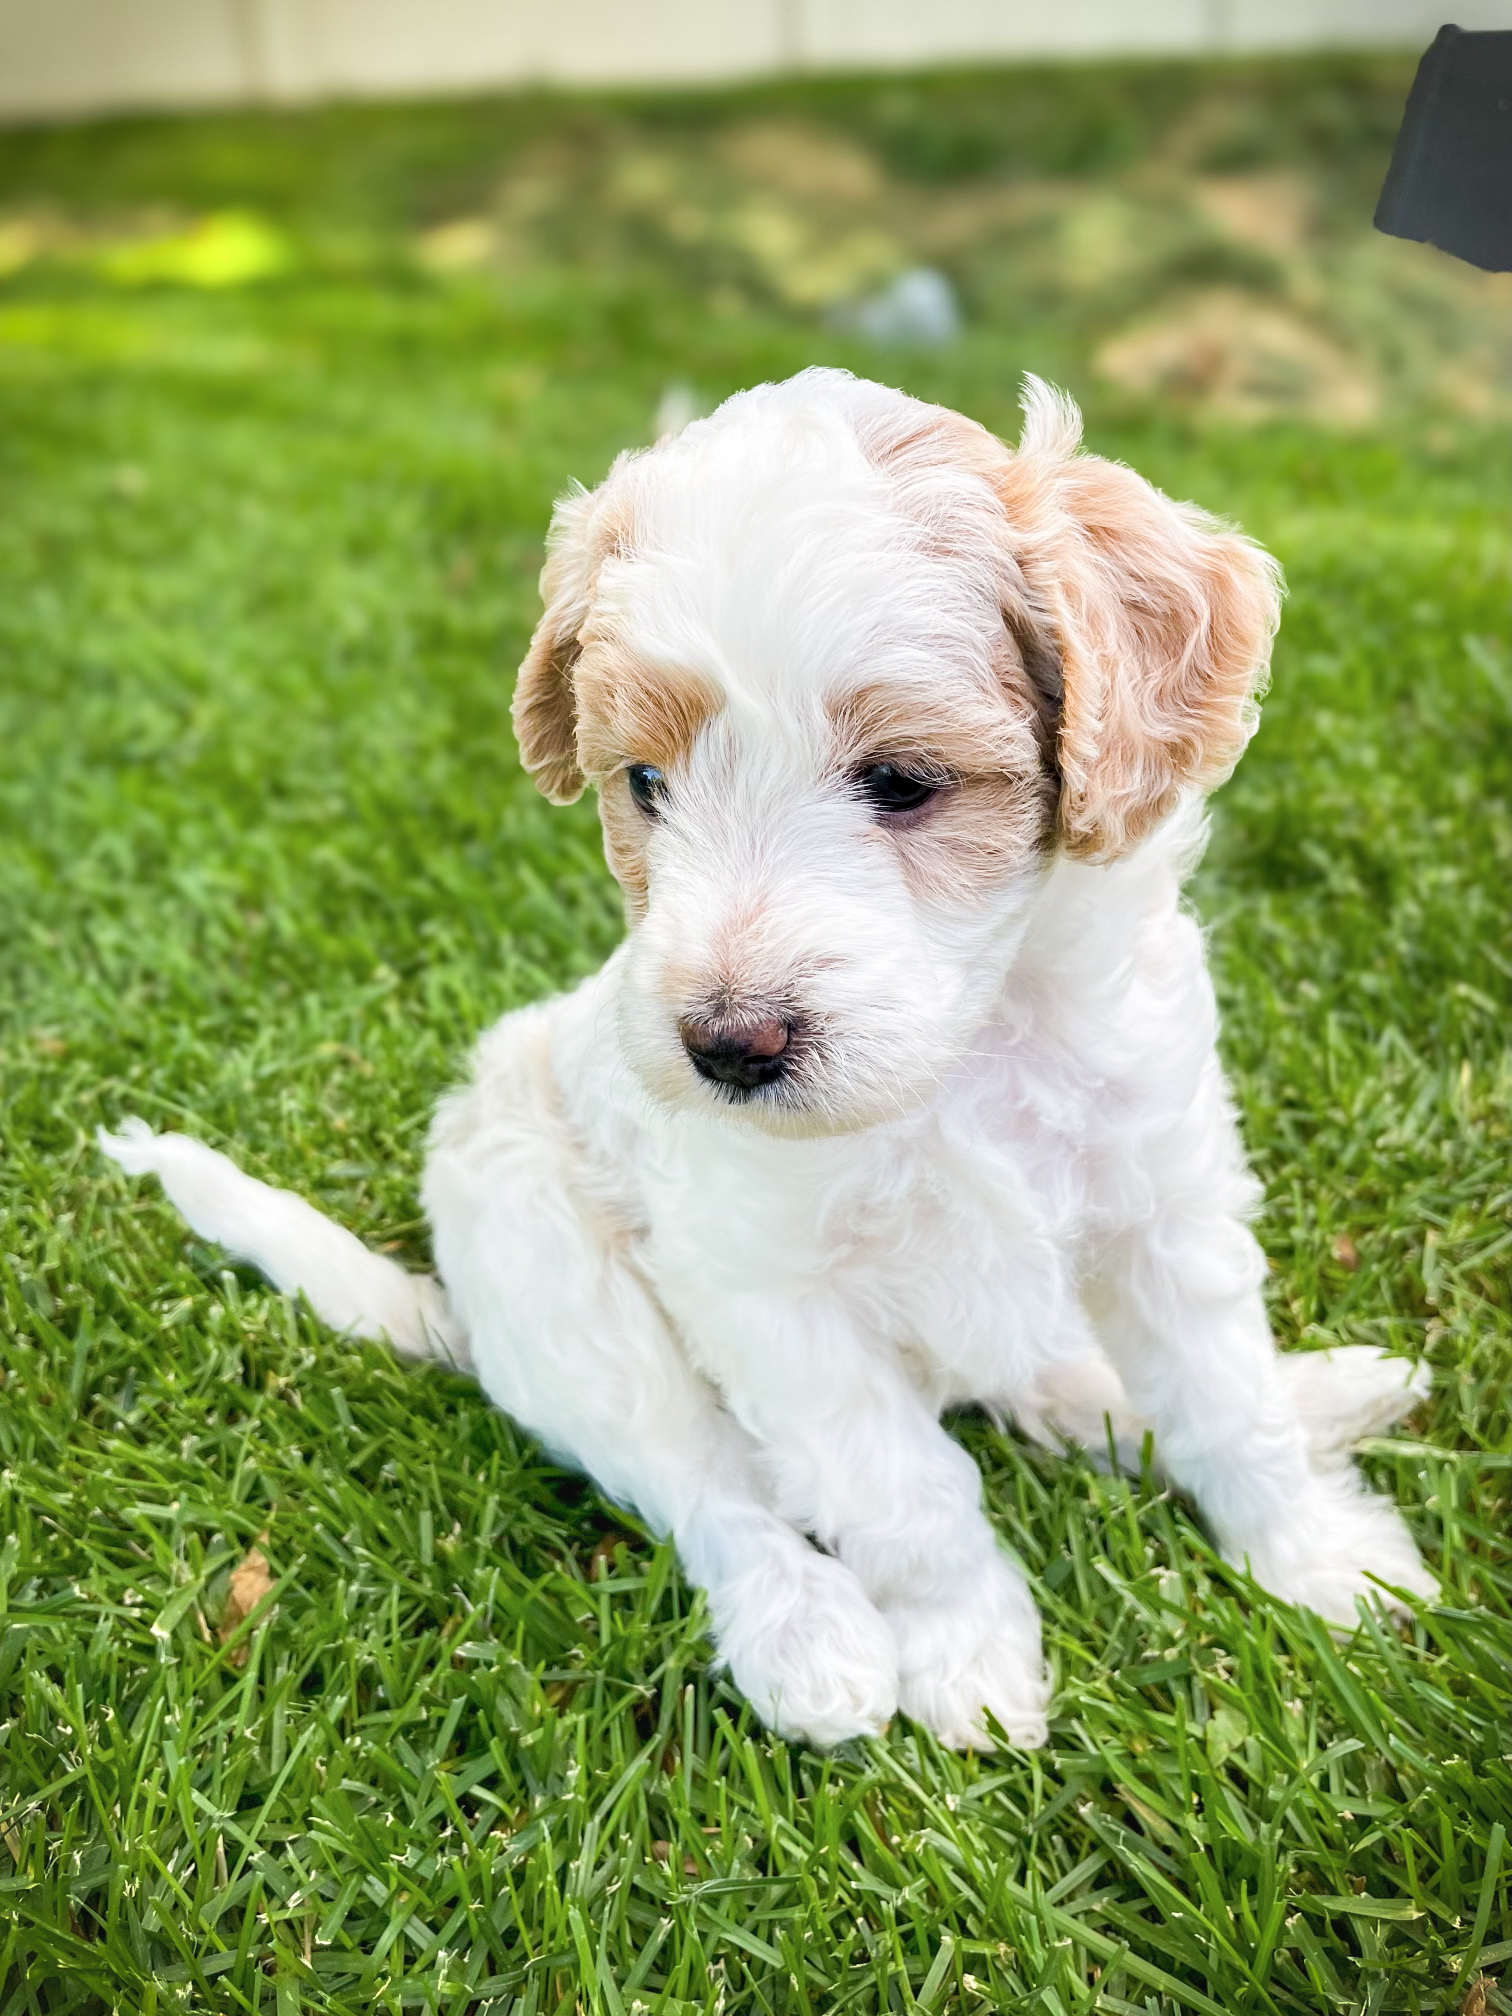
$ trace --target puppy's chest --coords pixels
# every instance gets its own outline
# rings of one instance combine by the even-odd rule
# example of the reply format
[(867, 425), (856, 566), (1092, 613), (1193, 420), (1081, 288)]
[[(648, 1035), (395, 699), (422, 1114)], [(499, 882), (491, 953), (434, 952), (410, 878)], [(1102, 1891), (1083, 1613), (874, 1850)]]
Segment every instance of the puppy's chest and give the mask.
[(723, 1142), (723, 1151), (664, 1160), (650, 1194), (648, 1257), (653, 1273), (666, 1268), (707, 1295), (834, 1296), (868, 1333), (896, 1344), (917, 1348), (944, 1365), (965, 1363), (989, 1335), (999, 1353), (1019, 1331), (1041, 1333), (1046, 1310), (1060, 1303), (1068, 1273), (1064, 1186), (1044, 1182), (1039, 1154), (960, 1123), (948, 1128), (933, 1120), (910, 1131), (815, 1143)]

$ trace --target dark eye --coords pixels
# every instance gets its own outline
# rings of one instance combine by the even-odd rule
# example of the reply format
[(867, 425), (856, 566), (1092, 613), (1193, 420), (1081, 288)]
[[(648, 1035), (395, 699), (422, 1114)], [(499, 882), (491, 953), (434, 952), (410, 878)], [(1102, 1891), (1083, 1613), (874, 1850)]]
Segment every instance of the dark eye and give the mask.
[(661, 802), (667, 790), (665, 777), (659, 769), (646, 764), (630, 764), (626, 770), (627, 781), (632, 796), (638, 806), (650, 818), (659, 817)]
[(905, 813), (922, 807), (942, 788), (939, 780), (887, 762), (870, 765), (857, 775), (856, 782), (863, 796), (877, 810), (884, 813)]

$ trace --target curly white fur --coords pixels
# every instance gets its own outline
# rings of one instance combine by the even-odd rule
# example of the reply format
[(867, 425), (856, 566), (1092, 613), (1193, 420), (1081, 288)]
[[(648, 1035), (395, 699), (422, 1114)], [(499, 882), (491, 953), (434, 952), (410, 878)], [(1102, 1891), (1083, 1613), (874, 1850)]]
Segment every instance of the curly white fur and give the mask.
[[(744, 395), (564, 506), (542, 623), (516, 706), (527, 760), (557, 797), (597, 781), (633, 928), (604, 970), (571, 994), (507, 1017), (479, 1043), (471, 1082), (441, 1105), (423, 1184), (444, 1290), (373, 1255), (297, 1199), (254, 1182), (200, 1144), (128, 1126), (103, 1144), (127, 1170), (156, 1172), (189, 1220), (340, 1326), (469, 1363), (496, 1403), (679, 1546), (735, 1679), (771, 1727), (824, 1744), (882, 1727), (900, 1705), (954, 1745), (1042, 1742), (1047, 1702), (1038, 1620), (1024, 1577), (985, 1519), (978, 1473), (939, 1416), (964, 1401), (1017, 1417), (1030, 1434), (1136, 1458), (1147, 1428), (1165, 1474), (1196, 1499), (1226, 1554), (1274, 1591), (1348, 1624), (1359, 1598), (1433, 1590), (1396, 1509), (1362, 1489), (1345, 1452), (1420, 1396), (1419, 1375), (1374, 1351), (1278, 1359), (1261, 1304), (1262, 1257), (1245, 1223), (1256, 1201), (1215, 1048), (1216, 1014), (1199, 931), (1178, 892), (1202, 839), (1200, 792), (1233, 761), (1249, 728), (1275, 610), (1271, 573), (1252, 547), (1110, 466), (1078, 455), (1075, 409), (1040, 388), (1017, 457), (958, 420), (830, 372)], [(778, 1013), (793, 1030), (792, 1072), (743, 1098), (694, 1069), (679, 1030), (689, 1013)], [(907, 830), (867, 805), (856, 765), (931, 761), (939, 794)], [(844, 753), (839, 727), (882, 695), (895, 743)], [(624, 765), (656, 762), (664, 795), (647, 815), (625, 796)], [(1036, 755), (1035, 707), (1056, 713), (1062, 763)]]

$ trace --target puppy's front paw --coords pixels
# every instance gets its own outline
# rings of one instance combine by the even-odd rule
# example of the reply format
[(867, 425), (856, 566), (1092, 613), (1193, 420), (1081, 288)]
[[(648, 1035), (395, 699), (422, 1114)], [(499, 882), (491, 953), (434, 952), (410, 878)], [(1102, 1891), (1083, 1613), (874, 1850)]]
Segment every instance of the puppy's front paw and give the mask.
[(758, 1576), (748, 1575), (714, 1602), (716, 1637), (734, 1681), (766, 1726), (786, 1737), (827, 1748), (854, 1736), (881, 1733), (898, 1704), (897, 1654), (891, 1631), (850, 1570), (834, 1559), (807, 1548), (795, 1563), (792, 1557)]
[(1390, 1593), (1395, 1590), (1430, 1601), (1438, 1595), (1438, 1584), (1423, 1562), (1399, 1511), (1389, 1500), (1360, 1490), (1351, 1477), (1338, 1479), (1341, 1488), (1307, 1501), (1292, 1520), (1242, 1550), (1254, 1579), (1273, 1594), (1316, 1611), (1332, 1626), (1348, 1629), (1356, 1625), (1359, 1600), (1401, 1613), (1406, 1607)]
[(1000, 1739), (987, 1727), (988, 1712), (1014, 1748), (1038, 1748), (1046, 1742), (1049, 1687), (1043, 1661), (1039, 1617), (1016, 1571), (1003, 1561), (966, 1600), (893, 1606), (887, 1613), (899, 1646), (900, 1706), (953, 1749), (996, 1750)]

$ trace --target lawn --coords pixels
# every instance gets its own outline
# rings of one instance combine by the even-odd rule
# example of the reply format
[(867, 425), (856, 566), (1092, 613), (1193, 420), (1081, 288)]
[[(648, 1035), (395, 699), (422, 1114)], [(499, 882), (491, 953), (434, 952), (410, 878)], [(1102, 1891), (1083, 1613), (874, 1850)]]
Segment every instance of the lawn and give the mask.
[[(117, 124), (0, 136), (0, 2016), (24, 2012), (925, 2011), (1237, 2015), (1507, 2010), (1508, 1883), (1507, 560), (1505, 285), (1368, 230), (1410, 63), (1363, 60), (790, 85), (715, 97), (518, 101)], [(642, 440), (669, 383), (701, 402), (816, 360), (847, 363), (1014, 431), (1017, 374), (1039, 369), (1084, 399), (1091, 445), (1245, 524), (1283, 559), (1291, 589), (1261, 734), (1221, 799), (1194, 898), (1210, 927), (1230, 1064), (1265, 1193), (1275, 1326), (1287, 1348), (1374, 1341), (1432, 1362), (1433, 1398), (1366, 1466), (1405, 1506), (1444, 1592), (1402, 1629), (1369, 1620), (1341, 1644), (1216, 1561), (1182, 1503), (961, 1419), (999, 1526), (1032, 1569), (1058, 1683), (1049, 1748), (995, 1759), (947, 1755), (910, 1724), (825, 1758), (768, 1738), (710, 1664), (700, 1608), (669, 1557), (451, 1377), (336, 1338), (189, 1237), (157, 1193), (103, 1163), (92, 1130), (128, 1112), (191, 1129), (419, 1265), (427, 1248), (415, 1193), (427, 1111), (491, 1018), (593, 969), (622, 928), (590, 805), (548, 809), (520, 773), (506, 721), (552, 497)], [(951, 276), (967, 326), (943, 351), (877, 351), (845, 332), (846, 305), (922, 256)]]

